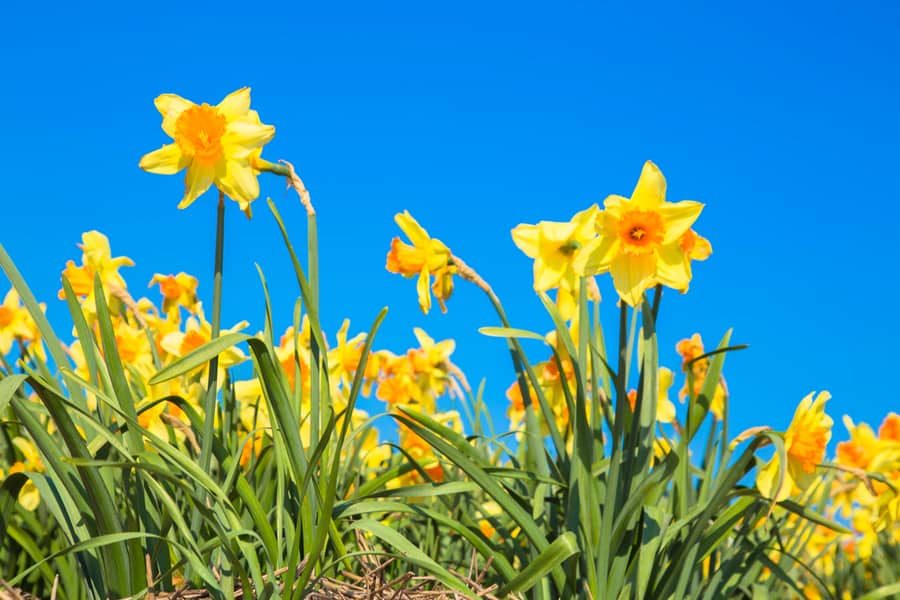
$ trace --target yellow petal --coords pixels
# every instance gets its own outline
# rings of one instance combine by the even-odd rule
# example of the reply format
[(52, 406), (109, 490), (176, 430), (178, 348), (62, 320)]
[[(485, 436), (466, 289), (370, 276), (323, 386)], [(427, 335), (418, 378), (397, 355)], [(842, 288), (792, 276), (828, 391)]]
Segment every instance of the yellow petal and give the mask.
[(514, 228), (511, 232), (513, 240), (516, 246), (527, 256), (531, 258), (536, 258), (539, 253), (540, 230), (537, 225), (527, 224), (521, 224)]
[(178, 206), (179, 209), (183, 209), (192, 204), (197, 197), (208, 190), (214, 181), (215, 173), (215, 166), (203, 164), (198, 161), (193, 161), (187, 171), (185, 178), (185, 194)]
[(558, 257), (551, 254), (549, 262), (542, 255), (535, 259), (533, 270), (534, 272), (534, 289), (540, 291), (546, 291), (558, 287), (566, 271), (567, 263), (564, 257)]
[(769, 499), (773, 499), (777, 501), (782, 501), (788, 498), (793, 487), (793, 483), (787, 470), (783, 474), (783, 479), (780, 486), (778, 481), (780, 473), (780, 460), (777, 452), (770, 461), (764, 466), (758, 470), (756, 484), (762, 496)]
[(664, 285), (683, 292), (687, 292), (692, 277), (690, 263), (677, 242), (661, 246), (658, 252), (657, 273), (658, 282)]
[(420, 273), (417, 282), (417, 290), (420, 308), (426, 316), (430, 310), (431, 304), (430, 282), (429, 273), (425, 268)]
[(225, 164), (224, 173), (217, 179), (217, 186), (230, 198), (243, 204), (247, 204), (259, 196), (259, 185), (258, 180), (249, 162), (228, 160)]
[(229, 120), (243, 117), (248, 113), (251, 101), (250, 92), (250, 87), (244, 87), (231, 93), (227, 96), (218, 104), (216, 108), (219, 113)]
[(21, 488), (18, 495), (18, 501), (23, 508), (29, 511), (35, 511), (40, 502), (40, 495), (38, 490), (34, 483), (29, 479)]
[(633, 307), (641, 305), (644, 291), (655, 284), (655, 275), (656, 257), (652, 254), (637, 256), (632, 256), (621, 254), (613, 259), (610, 265), (610, 271), (612, 275), (615, 288), (623, 301)]
[(425, 248), (431, 239), (427, 232), (411, 215), (408, 210), (395, 215), (395, 221), (400, 228), (412, 243), (415, 247)]
[(631, 201), (634, 207), (645, 210), (654, 209), (664, 202), (666, 190), (666, 182), (664, 177), (658, 167), (651, 161), (647, 161), (644, 165), (638, 182), (631, 196)]
[(175, 124), (178, 118), (185, 109), (195, 105), (194, 103), (179, 96), (174, 94), (162, 94), (153, 101), (155, 105), (163, 117), (162, 129), (171, 137), (175, 138)]
[(152, 173), (168, 175), (174, 174), (183, 169), (189, 164), (190, 158), (183, 154), (177, 144), (172, 143), (165, 145), (159, 149), (144, 155), (140, 160), (139, 167), (144, 170)]
[(663, 244), (676, 241), (686, 232), (687, 232), (699, 216), (704, 206), (702, 203), (691, 201), (683, 201), (675, 203), (667, 203), (657, 208), (658, 211), (662, 216), (665, 226), (665, 235), (663, 239)]
[(582, 248), (578, 250), (573, 263), (573, 267), (576, 273), (586, 276), (605, 273), (610, 270), (610, 265), (615, 255), (617, 237), (614, 235), (603, 235), (590, 241)]
[(271, 125), (264, 125), (254, 122), (250, 119), (245, 118), (232, 121), (228, 123), (222, 142), (226, 149), (226, 155), (235, 158), (246, 158), (253, 152), (270, 141), (275, 136), (275, 128)]

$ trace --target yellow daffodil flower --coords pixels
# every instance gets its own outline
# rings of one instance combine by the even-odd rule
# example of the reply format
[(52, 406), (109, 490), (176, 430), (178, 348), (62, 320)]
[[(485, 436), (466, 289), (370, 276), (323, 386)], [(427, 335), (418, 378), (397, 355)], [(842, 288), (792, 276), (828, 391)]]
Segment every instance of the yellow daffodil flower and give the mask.
[(205, 103), (199, 105), (173, 94), (162, 94), (153, 101), (163, 118), (162, 128), (175, 142), (142, 156), (139, 167), (149, 172), (161, 174), (174, 174), (186, 168), (185, 193), (177, 208), (184, 209), (214, 184), (223, 193), (239, 203), (242, 211), (249, 211), (251, 202), (259, 196), (259, 186), (253, 161), (259, 157), (259, 149), (271, 140), (276, 132), (274, 126), (262, 124), (256, 111), (250, 109), (250, 88), (246, 87), (227, 95), (216, 107)]
[(33, 343), (40, 340), (37, 328), (29, 312), (22, 304), (19, 296), (15, 289), (10, 289), (0, 306), (0, 355), (8, 354), (16, 341)]
[[(22, 456), (22, 460), (17, 461), (11, 465), (8, 471), (8, 475), (23, 472), (43, 472), (45, 467), (34, 443), (24, 437), (14, 437), (12, 441), (13, 446), (18, 449)], [(28, 511), (36, 510), (40, 502), (40, 493), (30, 478), (19, 491), (17, 499), (20, 505)]]
[[(90, 231), (82, 234), (82, 244), (77, 245), (82, 251), (82, 265), (77, 265), (71, 260), (67, 261), (66, 266), (62, 274), (69, 282), (78, 297), (92, 299), (95, 274), (98, 275), (107, 292), (107, 301), (110, 291), (119, 291), (127, 289), (126, 282), (118, 271), (122, 266), (134, 266), (134, 262), (128, 257), (112, 257), (110, 245), (108, 238), (98, 231)], [(58, 294), (60, 299), (66, 298), (62, 288)], [(90, 313), (94, 312), (93, 308), (87, 307)]]
[(900, 415), (892, 412), (886, 416), (878, 431), (878, 436), (880, 440), (900, 442)]
[[(830, 397), (829, 392), (820, 392), (813, 401), (813, 392), (805, 397), (799, 405), (788, 429), (784, 434), (784, 445), (788, 465), (781, 466), (778, 453), (765, 465), (759, 469), (756, 480), (757, 487), (764, 497), (780, 501), (787, 499), (791, 494), (800, 492), (808, 488), (815, 480), (816, 466), (824, 460), (826, 446), (831, 436), (832, 418), (825, 413), (825, 403)], [(779, 488), (779, 472), (783, 468), (784, 474)]]
[[(442, 312), (446, 312), (445, 302), (453, 292), (452, 276), (456, 273), (456, 268), (451, 261), (452, 256), (448, 247), (439, 240), (431, 238), (423, 227), (407, 211), (395, 215), (395, 221), (413, 245), (407, 244), (397, 237), (393, 238), (386, 262), (386, 269), (390, 272), (400, 274), (407, 278), (418, 277), (417, 288), (420, 308), (426, 315), (431, 307), (431, 297), (432, 291), (439, 302)], [(435, 278), (432, 285), (431, 276)]]
[[(689, 370), (693, 381), (693, 388), (689, 391), (687, 377), (682, 388), (679, 392), (679, 399), (683, 402), (688, 395), (695, 397), (701, 393), (710, 365), (709, 357), (697, 360), (693, 360), (705, 353), (703, 342), (699, 333), (695, 333), (691, 338), (682, 340), (676, 344), (676, 350), (683, 360), (682, 371), (687, 374)], [(724, 412), (727, 395), (725, 387), (720, 380), (716, 387), (710, 403), (710, 410), (716, 419), (720, 421), (724, 419)]]
[(544, 291), (559, 288), (557, 302), (565, 319), (571, 319), (574, 313), (575, 305), (574, 295), (577, 295), (579, 273), (574, 269), (575, 258), (579, 251), (596, 237), (595, 222), (600, 209), (595, 205), (578, 213), (568, 222), (542, 221), (536, 224), (520, 224), (512, 230), (513, 241), (519, 249), (529, 257), (534, 259), (533, 269), (535, 290)]
[(658, 283), (685, 292), (691, 279), (690, 262), (680, 244), (681, 239), (698, 217), (703, 207), (701, 203), (691, 201), (665, 202), (666, 180), (656, 165), (647, 161), (630, 199), (611, 194), (604, 202), (604, 209), (596, 219), (596, 229), (599, 237), (588, 243), (576, 257), (575, 270), (586, 275), (610, 272), (616, 289), (622, 299), (631, 306), (639, 306), (645, 291)]
[[(187, 318), (184, 331), (176, 331), (169, 333), (162, 338), (160, 344), (167, 353), (174, 357), (182, 357), (211, 341), (212, 328), (210, 323), (206, 321), (201, 308), (198, 305), (198, 314)], [(234, 346), (223, 351), (219, 356), (219, 368), (226, 368), (241, 363), (247, 358), (241, 349)], [(223, 330), (222, 334), (237, 332), (249, 326), (245, 320), (231, 328)], [(208, 365), (199, 368), (205, 373)]]
[(171, 275), (154, 274), (148, 287), (158, 284), (163, 297), (163, 312), (168, 313), (180, 305), (191, 312), (197, 302), (198, 279), (181, 271), (176, 275)]

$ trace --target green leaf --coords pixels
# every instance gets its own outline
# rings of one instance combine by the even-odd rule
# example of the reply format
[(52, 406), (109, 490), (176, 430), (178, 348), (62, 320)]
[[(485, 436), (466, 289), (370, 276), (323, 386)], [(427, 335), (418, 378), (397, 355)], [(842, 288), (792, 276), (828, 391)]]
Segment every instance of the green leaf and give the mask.
[(207, 363), (213, 358), (228, 349), (251, 338), (249, 335), (237, 332), (222, 335), (185, 355), (159, 371), (148, 381), (149, 385), (155, 385), (167, 381), (191, 371)]
[(22, 384), (27, 379), (27, 375), (21, 374), (13, 374), (5, 377), (0, 383), (0, 416), (4, 413), (6, 408), (11, 400), (13, 396)]
[(478, 329), (479, 333), (491, 337), (529, 339), (541, 341), (546, 343), (545, 337), (537, 333), (521, 329), (504, 327), (486, 326)]
[(511, 593), (526, 592), (540, 582), (543, 577), (572, 556), (579, 553), (575, 537), (572, 532), (566, 532), (554, 541), (531, 562), (514, 578), (498, 590), (497, 596), (503, 597)]

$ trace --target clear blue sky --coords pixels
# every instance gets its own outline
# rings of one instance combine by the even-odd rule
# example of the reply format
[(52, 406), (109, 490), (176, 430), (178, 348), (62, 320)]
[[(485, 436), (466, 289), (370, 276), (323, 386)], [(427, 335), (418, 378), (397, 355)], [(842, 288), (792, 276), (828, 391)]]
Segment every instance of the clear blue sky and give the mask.
[[(57, 323), (64, 324), (65, 307), (54, 298), (65, 259), (77, 257), (80, 232), (96, 228), (110, 236), (115, 254), (131, 256), (138, 264), (125, 272), (133, 292), (139, 295), (153, 273), (187, 271), (201, 277), (201, 295), (210, 303), (215, 204), (213, 192), (180, 212), (181, 177), (154, 176), (136, 168), (141, 155), (167, 142), (151, 100), (164, 91), (213, 104), (241, 85), (253, 86), (253, 106), (278, 132), (264, 155), (295, 162), (319, 211), (324, 320), (331, 336), (346, 315), (362, 330), (385, 304), (392, 309), (376, 346), (402, 351), (413, 343), (412, 326), (458, 340), (456, 359), (474, 383), (486, 376), (489, 401), (502, 424), (511, 372), (503, 341), (480, 337), (476, 328), (497, 323), (487, 301), (472, 287), (460, 284), (447, 315), (418, 313), (413, 283), (383, 270), (396, 212), (406, 209), (493, 283), (516, 325), (544, 332), (551, 327), (531, 289), (531, 263), (511, 242), (509, 231), (518, 223), (563, 219), (612, 193), (629, 195), (645, 159), (656, 161), (668, 179), (670, 200), (695, 199), (708, 204), (697, 226), (715, 247), (711, 260), (697, 265), (689, 295), (666, 294), (662, 309), (663, 363), (678, 369), (674, 343), (698, 330), (711, 347), (728, 327), (735, 327), (734, 341), (752, 345), (726, 362), (734, 430), (761, 424), (785, 428), (797, 403), (808, 391), (829, 389), (838, 440), (845, 435), (839, 416), (847, 413), (876, 425), (888, 410), (900, 410), (900, 397), (894, 387), (900, 218), (896, 169), (900, 155), (900, 3), (886, 2), (610, 3), (162, 3), (86, 8), (77, 3), (7, 5), (0, 31), (3, 65), (0, 111), (5, 116), (0, 154), (4, 215), (2, 240)], [(228, 213), (225, 283), (225, 325), (246, 317), (259, 329), (264, 309), (254, 261), (267, 273), (283, 329), (297, 294), (288, 259), (263, 202), (250, 223), (234, 209)], [(262, 188), (278, 202), (301, 246), (306, 222), (298, 203), (270, 176)], [(612, 288), (604, 281), (606, 319), (615, 315)]]

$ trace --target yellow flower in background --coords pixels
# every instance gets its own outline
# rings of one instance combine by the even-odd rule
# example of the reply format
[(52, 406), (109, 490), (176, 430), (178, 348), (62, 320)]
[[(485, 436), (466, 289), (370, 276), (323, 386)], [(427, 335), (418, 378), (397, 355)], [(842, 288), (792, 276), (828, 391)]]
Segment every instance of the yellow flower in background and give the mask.
[(641, 304), (644, 291), (659, 283), (683, 292), (687, 290), (691, 278), (690, 261), (681, 246), (681, 239), (698, 217), (704, 205), (695, 201), (665, 202), (666, 180), (654, 162), (646, 161), (638, 182), (630, 198), (614, 195), (608, 196), (596, 221), (596, 229), (599, 237), (589, 242), (576, 258), (575, 269), (582, 274), (589, 275), (610, 272), (616, 289), (622, 299), (632, 307)]
[[(210, 322), (206, 321), (201, 307), (197, 305), (197, 315), (190, 316), (185, 323), (185, 331), (174, 331), (164, 336), (160, 342), (163, 349), (173, 357), (182, 357), (211, 341), (212, 328)], [(219, 368), (226, 368), (241, 363), (247, 358), (243, 351), (236, 347), (231, 347), (219, 354)], [(245, 328), (249, 325), (246, 321), (242, 321), (231, 328), (222, 330), (222, 335), (237, 332)], [(208, 364), (202, 367), (197, 367), (205, 373), (208, 368)]]
[[(413, 245), (407, 244), (397, 237), (393, 238), (386, 262), (386, 269), (390, 272), (400, 274), (407, 278), (418, 277), (417, 290), (420, 308), (426, 315), (431, 307), (431, 297), (432, 291), (439, 302), (442, 312), (446, 312), (445, 302), (453, 292), (452, 276), (456, 273), (456, 267), (451, 263), (452, 256), (448, 247), (439, 240), (431, 238), (423, 227), (407, 211), (395, 215), (395, 221)], [(431, 275), (436, 279), (431, 283)]]
[(259, 149), (274, 138), (274, 126), (262, 124), (256, 111), (250, 110), (250, 88), (246, 87), (227, 95), (216, 107), (205, 103), (199, 105), (174, 94), (162, 94), (153, 101), (163, 118), (162, 128), (175, 142), (142, 156), (139, 167), (149, 172), (170, 175), (187, 168), (185, 179), (185, 193), (177, 208), (184, 209), (214, 184), (223, 193), (240, 204), (241, 210), (248, 212), (252, 201), (259, 197), (259, 186), (253, 162), (259, 155)]
[[(97, 230), (82, 233), (82, 244), (77, 245), (83, 252), (81, 265), (77, 265), (71, 260), (67, 261), (62, 276), (68, 280), (76, 295), (80, 297), (93, 298), (93, 283), (97, 274), (106, 290), (127, 290), (127, 285), (118, 270), (124, 266), (134, 266), (134, 262), (128, 257), (112, 257), (110, 244), (108, 238)], [(58, 295), (61, 300), (65, 298), (64, 292), (61, 288)]]
[[(39, 453), (34, 443), (24, 437), (14, 437), (11, 444), (18, 450), (23, 459), (11, 464), (7, 475), (23, 472), (44, 472), (45, 468)], [(20, 505), (28, 511), (36, 510), (40, 502), (40, 494), (33, 482), (29, 479), (20, 490), (17, 498)]]
[[(595, 205), (578, 213), (568, 222), (542, 221), (534, 225), (521, 223), (512, 230), (513, 241), (519, 249), (529, 257), (534, 259), (533, 269), (535, 290), (544, 291), (560, 288), (558, 303), (563, 307), (567, 308), (566, 313), (573, 313), (574, 302), (559, 302), (563, 297), (570, 299), (577, 293), (579, 276), (574, 267), (575, 258), (579, 251), (595, 237), (595, 222), (600, 209)], [(570, 319), (573, 314), (563, 314), (564, 318)]]
[(163, 311), (168, 313), (180, 305), (191, 312), (197, 302), (197, 289), (199, 284), (197, 278), (180, 271), (177, 275), (163, 275), (158, 273), (153, 275), (148, 287), (158, 284), (163, 297)]
[[(674, 373), (668, 369), (661, 367), (658, 374), (657, 415), (657, 421), (664, 423), (671, 423), (675, 420), (676, 414), (676, 410), (674, 405), (668, 397), (668, 391), (674, 380)], [(633, 413), (636, 409), (637, 395), (637, 390), (632, 389), (627, 392), (626, 398)]]
[[(694, 333), (691, 338), (681, 340), (676, 345), (676, 351), (682, 358), (682, 372), (690, 374), (694, 384), (690, 390), (687, 377), (682, 388), (679, 392), (679, 399), (683, 402), (688, 396), (697, 397), (701, 393), (710, 365), (709, 357), (697, 359), (705, 353), (703, 342), (699, 333)], [(710, 401), (710, 410), (716, 419), (720, 421), (724, 419), (725, 402), (727, 401), (727, 392), (721, 380), (716, 386), (713, 397)]]
[(850, 440), (840, 442), (837, 446), (837, 463), (843, 466), (867, 470), (878, 450), (878, 441), (873, 430), (869, 425), (862, 423), (855, 425), (850, 417), (845, 415), (843, 419), (844, 424), (850, 434)]
[(780, 501), (787, 499), (790, 495), (807, 489), (815, 480), (816, 466), (823, 461), (827, 444), (831, 437), (832, 419), (824, 411), (826, 401), (832, 396), (827, 392), (820, 392), (813, 401), (814, 393), (810, 394), (801, 401), (790, 425), (783, 437), (787, 463), (784, 467), (784, 477), (779, 488), (780, 459), (778, 453), (764, 466), (758, 470), (756, 484), (761, 494), (765, 497)]
[(890, 412), (885, 418), (878, 431), (878, 436), (880, 440), (900, 442), (900, 416), (896, 413)]
[[(15, 289), (10, 289), (0, 306), (0, 355), (8, 354), (16, 341), (33, 343), (35, 351), (39, 352), (39, 356), (43, 357), (43, 349), (39, 342), (40, 338), (37, 327), (28, 311), (22, 304), (19, 296)], [(45, 309), (43, 303), (40, 308)]]

